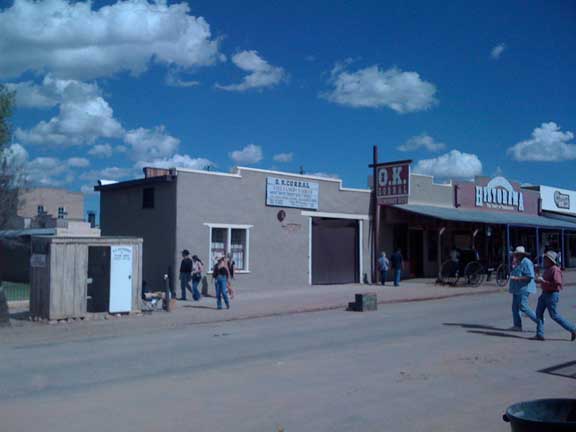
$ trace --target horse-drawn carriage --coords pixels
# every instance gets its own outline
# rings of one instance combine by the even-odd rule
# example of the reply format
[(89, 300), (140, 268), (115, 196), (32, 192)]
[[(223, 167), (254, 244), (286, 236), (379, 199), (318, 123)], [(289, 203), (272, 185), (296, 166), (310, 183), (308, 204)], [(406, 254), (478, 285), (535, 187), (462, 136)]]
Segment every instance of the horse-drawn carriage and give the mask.
[(501, 264), (495, 268), (491, 268), (483, 263), (480, 259), (476, 250), (472, 249), (468, 250), (459, 250), (455, 253), (451, 253), (451, 258), (445, 261), (442, 265), (440, 270), (438, 279), (440, 283), (451, 285), (459, 285), (476, 287), (488, 280), (494, 271), (496, 274), (496, 284), (499, 286), (505, 286), (509, 277), (509, 272), (507, 264)]

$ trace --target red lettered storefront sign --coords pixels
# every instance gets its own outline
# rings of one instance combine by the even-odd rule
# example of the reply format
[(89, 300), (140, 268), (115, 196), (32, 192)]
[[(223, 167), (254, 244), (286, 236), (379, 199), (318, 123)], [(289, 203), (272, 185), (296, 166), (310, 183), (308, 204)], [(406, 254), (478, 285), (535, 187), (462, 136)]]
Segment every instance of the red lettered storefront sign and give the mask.
[(410, 162), (397, 163), (383, 164), (377, 167), (376, 193), (378, 204), (383, 205), (407, 204), (410, 187)]

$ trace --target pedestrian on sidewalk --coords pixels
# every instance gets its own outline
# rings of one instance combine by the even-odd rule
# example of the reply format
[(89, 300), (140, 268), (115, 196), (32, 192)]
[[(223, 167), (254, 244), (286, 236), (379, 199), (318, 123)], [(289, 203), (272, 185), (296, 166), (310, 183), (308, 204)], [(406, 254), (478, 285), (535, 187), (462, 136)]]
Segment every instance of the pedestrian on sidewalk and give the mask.
[(190, 253), (186, 248), (182, 252), (182, 257), (179, 276), (181, 289), (181, 297), (179, 300), (187, 301), (187, 294), (186, 290), (190, 288), (190, 284), (192, 277), (193, 263), (190, 257)]
[(403, 257), (399, 248), (390, 256), (390, 261), (393, 272), (394, 280), (394, 286), (399, 286), (403, 267)]
[(544, 271), (542, 276), (536, 280), (541, 286), (542, 292), (539, 298), (536, 311), (537, 321), (537, 333), (534, 339), (539, 340), (544, 340), (544, 313), (547, 308), (550, 316), (550, 317), (562, 327), (571, 333), (571, 341), (576, 340), (576, 326), (562, 317), (556, 310), (559, 299), (559, 293), (563, 286), (562, 272), (558, 264), (558, 254), (550, 249), (544, 256)]
[(204, 264), (196, 254), (192, 258), (193, 265), (192, 272), (192, 293), (194, 301), (199, 301), (202, 296), (198, 288), (199, 283), (202, 279), (202, 275), (204, 271)]
[(509, 291), (513, 297), (512, 306), (513, 326), (508, 330), (515, 331), (522, 331), (522, 322), (520, 312), (525, 313), (533, 322), (537, 323), (536, 313), (529, 307), (528, 303), (529, 295), (536, 292), (534, 265), (524, 247), (519, 245), (513, 252), (515, 261), (518, 263), (512, 270), (510, 274)]
[(381, 285), (383, 285), (384, 286), (387, 279), (387, 273), (389, 269), (390, 265), (390, 262), (386, 255), (386, 252), (382, 251), (381, 255), (378, 260), (378, 266), (380, 273)]
[(230, 273), (228, 268), (228, 264), (225, 255), (218, 260), (218, 261), (215, 267), (213, 275), (216, 277), (216, 284), (217, 306), (218, 310), (222, 309), (222, 299), (223, 299), (227, 309), (231, 308), (228, 295), (228, 282), (230, 278)]

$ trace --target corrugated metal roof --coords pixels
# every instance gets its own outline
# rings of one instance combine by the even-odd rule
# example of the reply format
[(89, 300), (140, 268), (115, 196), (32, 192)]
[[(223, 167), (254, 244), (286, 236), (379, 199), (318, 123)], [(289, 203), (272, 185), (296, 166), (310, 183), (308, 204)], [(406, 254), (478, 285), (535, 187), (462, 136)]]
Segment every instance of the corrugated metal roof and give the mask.
[(444, 220), (452, 221), (504, 225), (527, 226), (556, 229), (576, 230), (576, 223), (534, 215), (514, 213), (480, 211), (469, 209), (430, 206), (414, 204), (407, 204), (403, 205), (396, 205), (395, 207), (406, 211)]

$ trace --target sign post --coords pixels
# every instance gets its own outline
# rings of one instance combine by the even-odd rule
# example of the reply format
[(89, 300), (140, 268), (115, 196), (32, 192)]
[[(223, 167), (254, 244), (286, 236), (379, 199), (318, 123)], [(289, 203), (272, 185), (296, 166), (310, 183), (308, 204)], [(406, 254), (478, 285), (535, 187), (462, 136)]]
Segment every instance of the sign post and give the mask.
[(374, 232), (373, 241), (373, 249), (372, 278), (373, 282), (377, 281), (378, 272), (377, 270), (378, 256), (380, 249), (379, 245), (380, 233), (380, 206), (392, 205), (407, 204), (410, 191), (410, 170), (411, 160), (405, 160), (392, 162), (378, 163), (378, 149), (375, 145), (373, 148), (373, 162), (369, 167), (373, 169), (373, 193), (372, 200)]

